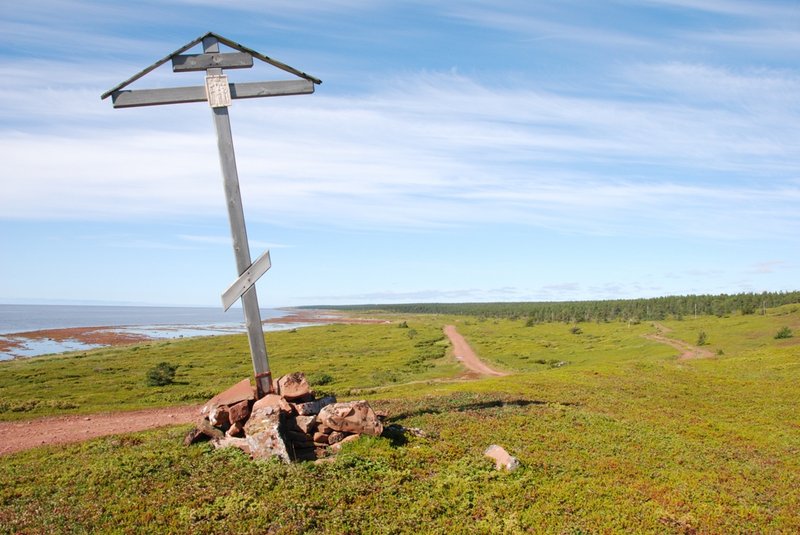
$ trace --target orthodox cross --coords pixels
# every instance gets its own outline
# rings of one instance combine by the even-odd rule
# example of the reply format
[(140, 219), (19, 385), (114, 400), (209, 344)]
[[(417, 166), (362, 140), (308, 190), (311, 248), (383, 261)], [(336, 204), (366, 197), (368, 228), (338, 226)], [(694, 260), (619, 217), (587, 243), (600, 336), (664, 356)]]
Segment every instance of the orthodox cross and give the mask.
[[(241, 298), (244, 313), (257, 390), (259, 398), (273, 390), (255, 283), (272, 265), (268, 250), (253, 263), (251, 259), (242, 205), (228, 109), (234, 99), (306, 94), (314, 93), (314, 85), (322, 82), (316, 78), (214, 33), (210, 32), (192, 41), (103, 94), (101, 100), (111, 96), (114, 108), (121, 108), (207, 101), (211, 108), (217, 135), (219, 153), (238, 273), (239, 277), (222, 295), (223, 308), (227, 310)], [(123, 89), (168, 61), (172, 61), (173, 72), (206, 71), (205, 86), (131, 90)], [(253, 57), (296, 76), (296, 80), (241, 83), (229, 83), (224, 70), (253, 67)], [(183, 54), (202, 42), (203, 54)], [(220, 43), (236, 51), (220, 53)]]

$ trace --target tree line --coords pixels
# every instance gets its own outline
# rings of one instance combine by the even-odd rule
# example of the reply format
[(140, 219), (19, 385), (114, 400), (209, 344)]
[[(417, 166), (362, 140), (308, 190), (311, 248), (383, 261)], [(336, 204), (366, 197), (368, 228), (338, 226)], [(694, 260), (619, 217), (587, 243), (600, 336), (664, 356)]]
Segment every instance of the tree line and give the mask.
[(518, 319), (525, 318), (534, 322), (642, 321), (709, 315), (723, 316), (735, 313), (748, 314), (765, 313), (766, 309), (783, 305), (800, 303), (800, 291), (707, 295), (691, 295), (619, 300), (546, 302), (439, 303), (383, 304), (304, 307), (356, 311), (380, 311), (400, 313), (446, 314)]

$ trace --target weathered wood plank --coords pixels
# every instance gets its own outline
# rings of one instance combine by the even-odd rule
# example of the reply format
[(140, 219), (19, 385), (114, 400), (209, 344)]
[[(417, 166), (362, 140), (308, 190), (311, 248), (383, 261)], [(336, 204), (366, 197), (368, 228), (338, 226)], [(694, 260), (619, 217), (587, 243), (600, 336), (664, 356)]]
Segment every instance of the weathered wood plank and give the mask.
[(253, 66), (253, 59), (252, 55), (242, 52), (237, 52), (233, 53), (228, 53), (177, 55), (172, 58), (172, 64), (173, 72), (182, 72), (201, 71), (211, 68), (222, 68), (226, 69), (249, 68)]
[(221, 296), (224, 309), (226, 311), (265, 273), (271, 268), (270, 252), (268, 250), (254, 262), (237, 279)]
[[(120, 90), (112, 93), (113, 108), (122, 108), (196, 102), (203, 102), (207, 100), (205, 87), (201, 86), (154, 89), (130, 90)], [(297, 80), (261, 82), (235, 83), (229, 84), (232, 98), (237, 99), (306, 94), (314, 93), (314, 82), (302, 79)]]
[(236, 83), (230, 84), (232, 98), (237, 99), (265, 97), (296, 95), (313, 93), (316, 85), (311, 81), (303, 79), (286, 81), (257, 82), (243, 83)]

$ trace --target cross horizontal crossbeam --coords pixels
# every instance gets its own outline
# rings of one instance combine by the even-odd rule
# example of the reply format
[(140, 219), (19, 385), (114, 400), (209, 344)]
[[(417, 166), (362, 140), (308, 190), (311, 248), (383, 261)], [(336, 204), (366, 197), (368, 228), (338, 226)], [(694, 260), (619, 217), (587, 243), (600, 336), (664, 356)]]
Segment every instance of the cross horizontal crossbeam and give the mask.
[(223, 68), (228, 69), (245, 68), (249, 68), (253, 66), (253, 59), (252, 55), (242, 52), (235, 52), (233, 53), (199, 54), (181, 55), (172, 56), (172, 64), (173, 72), (180, 72), (203, 71), (209, 68)]
[[(129, 90), (118, 90), (112, 94), (113, 108), (121, 108), (182, 103), (201, 102), (207, 101), (206, 88), (202, 86), (155, 89)], [(314, 83), (308, 80), (298, 79), (299, 80), (238, 83), (229, 83), (231, 96), (234, 99), (309, 94), (314, 92)]]

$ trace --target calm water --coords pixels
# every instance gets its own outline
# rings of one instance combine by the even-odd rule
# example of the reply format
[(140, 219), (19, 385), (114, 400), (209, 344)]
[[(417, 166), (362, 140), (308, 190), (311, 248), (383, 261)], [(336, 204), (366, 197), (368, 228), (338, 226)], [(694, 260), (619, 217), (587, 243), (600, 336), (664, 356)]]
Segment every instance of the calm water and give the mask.
[[(176, 338), (236, 333), (245, 331), (242, 309), (234, 309), (224, 312), (221, 308), (183, 307), (90, 306), (66, 305), (12, 305), (0, 304), (0, 338), (22, 342), (22, 345), (4, 352), (0, 349), (0, 361), (18, 357), (26, 357), (99, 347), (74, 340), (59, 341), (47, 339), (30, 339), (12, 334), (51, 329), (82, 327), (113, 327), (118, 331), (143, 334), (155, 338)], [(261, 309), (262, 320), (285, 317), (290, 312), (272, 309)], [(301, 327), (297, 324), (272, 323), (264, 325), (265, 331)]]
[[(221, 308), (181, 307), (111, 306), (47, 305), (12, 305), (0, 304), (0, 334), (15, 333), (48, 329), (79, 327), (112, 326), (125, 326), (180, 325), (203, 326), (218, 325), (223, 326), (242, 325), (244, 321), (242, 309), (232, 309), (225, 313)], [(288, 312), (271, 309), (261, 309), (262, 319), (277, 318), (287, 315)]]

